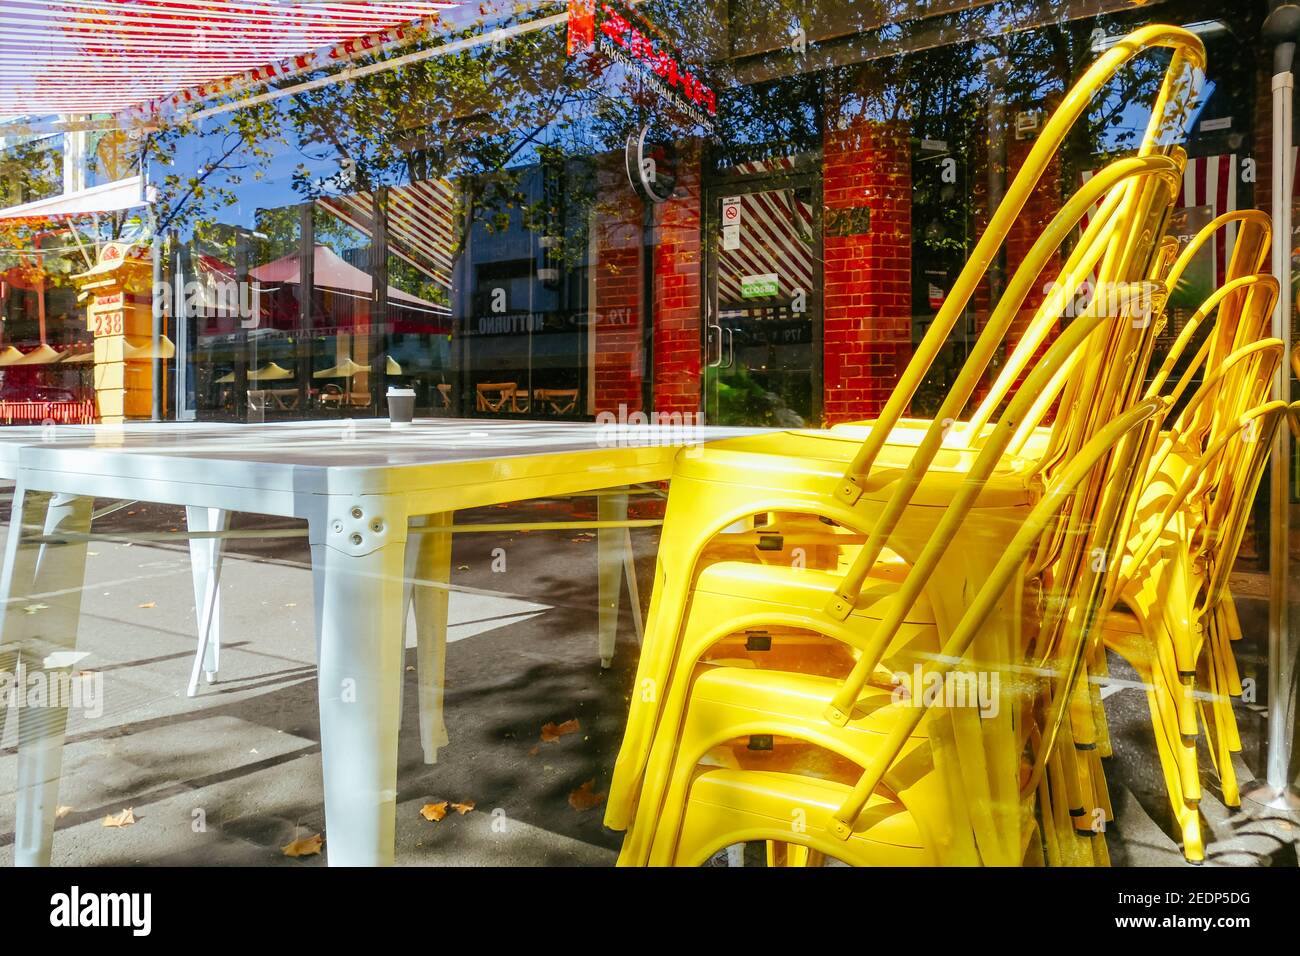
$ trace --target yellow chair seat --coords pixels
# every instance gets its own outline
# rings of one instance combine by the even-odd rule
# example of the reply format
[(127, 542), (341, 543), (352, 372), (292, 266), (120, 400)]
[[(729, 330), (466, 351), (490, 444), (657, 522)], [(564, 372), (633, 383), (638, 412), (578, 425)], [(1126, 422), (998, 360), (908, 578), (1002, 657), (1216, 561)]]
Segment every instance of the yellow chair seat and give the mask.
[[(747, 497), (761, 497), (764, 488), (788, 492), (795, 489), (825, 497), (836, 488), (862, 442), (858, 438), (833, 431), (800, 430), (740, 437), (685, 450), (676, 462), (673, 480), (694, 479), (737, 485), (745, 488)], [(911, 499), (911, 506), (945, 508), (951, 503), (955, 487), (966, 477), (978, 454), (978, 449), (940, 449)], [(996, 468), (974, 504), (978, 508), (1031, 506), (1036, 497), (1032, 478), (1037, 462), (1029, 458), (1005, 458)], [(886, 444), (875, 464), (870, 478), (864, 485), (864, 499), (884, 503), (894, 494), (895, 483), (913, 456), (913, 446)]]
[(935, 863), (933, 855), (925, 848), (914, 819), (900, 804), (875, 796), (859, 818), (848, 841), (834, 836), (832, 813), (842, 805), (852, 789), (842, 784), (789, 774), (719, 769), (702, 772), (692, 783), (680, 836), (671, 861), (676, 865), (699, 866), (724, 846), (751, 841), (778, 841), (806, 846), (858, 866), (923, 866)]
[[(738, 561), (721, 561), (708, 566), (699, 573), (694, 589), (697, 595), (701, 593), (759, 601), (763, 604), (788, 606), (808, 616), (809, 610), (824, 606), (844, 577), (840, 571)], [(868, 579), (852, 616), (868, 620), (876, 620), (884, 613), (886, 604), (898, 590), (898, 582), (873, 577)], [(929, 600), (923, 595), (908, 608), (904, 622), (934, 626), (935, 618)]]
[[(723, 667), (704, 669), (694, 682), (687, 714), (668, 766), (662, 755), (652, 760), (642, 797), (647, 802), (625, 844), (619, 864), (667, 863), (678, 835), (691, 774), (706, 755), (725, 742), (765, 735), (776, 741), (786, 740), (814, 745), (864, 768), (888, 742), (888, 734), (920, 705), (893, 691), (868, 685), (859, 697), (846, 724), (838, 727), (824, 720), (824, 711), (842, 682), (800, 673)], [(976, 826), (992, 827), (993, 819), (987, 808), (991, 795), (977, 787), (967, 787), (951, 747), (951, 727), (940, 734), (947, 761), (943, 774), (936, 767), (929, 739), (931, 723), (944, 712), (931, 710), (931, 717), (914, 726), (882, 782), (883, 796), (905, 806), (935, 863), (966, 865), (981, 859), (974, 840)], [(1013, 820), (1019, 815), (1019, 809), (1008, 813)]]
[[(896, 426), (889, 431), (888, 445), (913, 446), (918, 445), (931, 423), (932, 419), (901, 418)], [(992, 429), (992, 424), (987, 424), (981, 428), (977, 437), (969, 433), (966, 422), (955, 422), (943, 441), (944, 447), (952, 449), (978, 449)], [(1050, 425), (1037, 427), (1030, 433), (1021, 452), (1024, 457), (1036, 460), (1041, 457), (1051, 439), (1052, 429)], [(875, 425), (875, 421), (858, 421), (832, 425), (829, 431), (863, 442)]]
[[(888, 733), (896, 721), (902, 708), (910, 706), (901, 694), (897, 702), (889, 690), (868, 685), (860, 697), (848, 723), (840, 728), (825, 721), (824, 712), (840, 681), (800, 673), (727, 667), (714, 667), (704, 670), (697, 678), (692, 692), (691, 721), (700, 722), (702, 715), (696, 708), (701, 705), (714, 712), (712, 705), (726, 706), (728, 726), (738, 726), (747, 721), (760, 722), (773, 729), (763, 732), (790, 736), (820, 744), (847, 756), (860, 758), (871, 751), (875, 738)], [(713, 746), (714, 730), (698, 723), (689, 733), (698, 736), (699, 747)], [(914, 739), (928, 739), (928, 721), (922, 721), (909, 736)], [(692, 748), (684, 735), (681, 750), (689, 753)]]

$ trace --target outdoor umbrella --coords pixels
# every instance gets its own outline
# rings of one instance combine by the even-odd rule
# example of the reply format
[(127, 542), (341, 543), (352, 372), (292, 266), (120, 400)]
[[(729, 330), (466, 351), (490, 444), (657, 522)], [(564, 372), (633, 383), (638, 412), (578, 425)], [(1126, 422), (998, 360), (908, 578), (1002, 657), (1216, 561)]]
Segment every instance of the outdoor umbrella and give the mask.
[(41, 365), (53, 363), (59, 360), (60, 354), (48, 344), (42, 344), (37, 348), (15, 360), (5, 364), (20, 365)]
[(361, 365), (353, 361), (351, 357), (346, 357), (343, 361), (334, 366), (314, 373), (313, 378), (321, 379), (328, 378), (350, 378), (359, 373), (372, 371), (369, 365)]
[[(292, 378), (294, 374), (291, 370), (286, 369), (273, 362), (269, 362), (268, 364), (249, 373), (247, 378), (251, 381), (278, 381)], [(233, 371), (215, 380), (217, 384), (232, 384), (236, 379)]]
[(23, 358), (23, 353), (11, 345), (3, 349), (0, 353), (0, 367), (14, 364)]
[[(328, 325), (353, 326), (372, 298), (374, 284), (370, 273), (349, 263), (327, 246), (315, 244), (310, 286), (316, 291), (334, 293), (340, 304), (330, 307)], [(439, 329), (445, 321), (446, 308), (389, 285), (387, 292), (390, 321), (410, 320), (421, 317), (437, 317)], [(301, 285), (301, 257), (296, 252), (249, 270), (251, 278), (267, 286), (284, 287)], [(356, 303), (356, 307), (340, 303)], [(295, 304), (292, 314), (297, 315)]]
[(141, 344), (137, 345), (129, 338), (124, 341), (124, 357), (128, 359), (150, 359), (154, 358), (169, 359), (174, 358), (176, 350), (174, 344), (167, 336), (162, 336), (158, 343), (158, 347), (155, 352), (152, 340), (142, 340)]
[(270, 362), (266, 365), (250, 373), (248, 379), (256, 381), (279, 381), (293, 378), (294, 374), (291, 370), (283, 368), (274, 362)]

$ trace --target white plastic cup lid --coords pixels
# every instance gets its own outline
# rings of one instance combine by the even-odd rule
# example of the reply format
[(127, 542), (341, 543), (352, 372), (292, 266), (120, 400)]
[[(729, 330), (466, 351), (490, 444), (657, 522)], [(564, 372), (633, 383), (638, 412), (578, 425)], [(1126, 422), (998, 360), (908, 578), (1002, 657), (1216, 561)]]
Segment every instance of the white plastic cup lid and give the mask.
[(387, 396), (392, 397), (415, 397), (415, 392), (413, 388), (406, 388), (390, 386), (387, 391)]

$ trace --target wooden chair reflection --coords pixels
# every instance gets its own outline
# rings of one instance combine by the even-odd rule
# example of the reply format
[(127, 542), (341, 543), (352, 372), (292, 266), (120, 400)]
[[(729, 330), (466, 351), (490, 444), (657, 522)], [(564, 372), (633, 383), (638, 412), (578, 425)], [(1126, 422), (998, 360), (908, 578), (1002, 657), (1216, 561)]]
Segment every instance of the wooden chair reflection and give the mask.
[(569, 414), (575, 408), (578, 395), (578, 388), (570, 389), (534, 389), (533, 394), (540, 410), (544, 410), (557, 415)]
[(518, 384), (514, 382), (505, 382), (495, 383), (481, 382), (476, 385), (476, 410), (482, 412), (489, 412), (498, 413), (512, 409), (507, 407), (513, 400)]
[(322, 387), (317, 397), (318, 404), (323, 408), (341, 408), (344, 398), (344, 393), (342, 387), (335, 384), (328, 384)]
[(299, 406), (300, 394), (298, 388), (279, 388), (275, 389), (248, 389), (248, 402), (250, 409), (257, 411), (266, 411), (270, 410), (285, 411), (296, 410)]

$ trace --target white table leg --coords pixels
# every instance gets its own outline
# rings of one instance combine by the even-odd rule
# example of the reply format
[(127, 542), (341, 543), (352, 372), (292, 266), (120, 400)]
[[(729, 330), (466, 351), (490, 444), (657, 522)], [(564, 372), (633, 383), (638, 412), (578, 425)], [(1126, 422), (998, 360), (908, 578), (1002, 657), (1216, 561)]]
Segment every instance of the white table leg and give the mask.
[(644, 624), (641, 606), (635, 563), (635, 556), (630, 528), (624, 528), (623, 544), (624, 548), (624, 572), (633, 619), (635, 634), (639, 646), (644, 640)]
[[(202, 670), (208, 683), (215, 682), (219, 668), (220, 638), (220, 593), (219, 584), (224, 547), (223, 538), (189, 540), (198, 637), (196, 657), (187, 691), (188, 696), (195, 696), (198, 672)], [(226, 531), (229, 527), (230, 512), (217, 508), (186, 507), (188, 530), (192, 532)]]
[(399, 698), (404, 646), (404, 556), (408, 521), (400, 499), (365, 495), (324, 498), (321, 512), (309, 519), (316, 611), (318, 683), (328, 859), (331, 865), (391, 865), (394, 857), (397, 750), (400, 716)]
[[(599, 655), (602, 668), (610, 668), (615, 651), (622, 582), (625, 560), (623, 528), (602, 528), (597, 530), (598, 560), (598, 629)], [(625, 521), (627, 516), (627, 493), (612, 493), (598, 496), (598, 519), (602, 521)]]
[(453, 536), (449, 533), (437, 534), (419, 533), (419, 527), (451, 526), (455, 512), (446, 512), (424, 518), (412, 532), (418, 536), (407, 543), (408, 576), (414, 583), (411, 593), (415, 613), (417, 645), (417, 676), (420, 736), (426, 764), (436, 764), (437, 750), (449, 743), (444, 716), (444, 690), (449, 598), (450, 567)]
[[(19, 707), (17, 792), (18, 798), (15, 828), (15, 865), (44, 866), (50, 861), (67, 713), (71, 695), (70, 676), (76, 643), (84, 579), (87, 541), (41, 544), (27, 601), (20, 600), (13, 609), (22, 612), (21, 625), (10, 630), (23, 632), (18, 637), (18, 656), (27, 686), (42, 686), (47, 694), (43, 705)], [(49, 497), (43, 531), (48, 535), (61, 532), (86, 533), (90, 530), (93, 499), (68, 495)], [(25, 499), (20, 507), (15, 493), (15, 513), (33, 517)], [(26, 548), (19, 533), (18, 549)]]
[[(50, 495), (15, 489), (4, 555), (3, 568), (0, 572), (0, 674), (17, 675), (20, 658), (20, 646), (26, 629), (23, 608), (30, 603), (24, 597), (34, 592), (39, 546), (22, 542), (22, 528), (44, 528)], [(2, 740), (9, 708), (0, 700), (0, 738)], [(5, 613), (12, 608), (13, 614)]]

